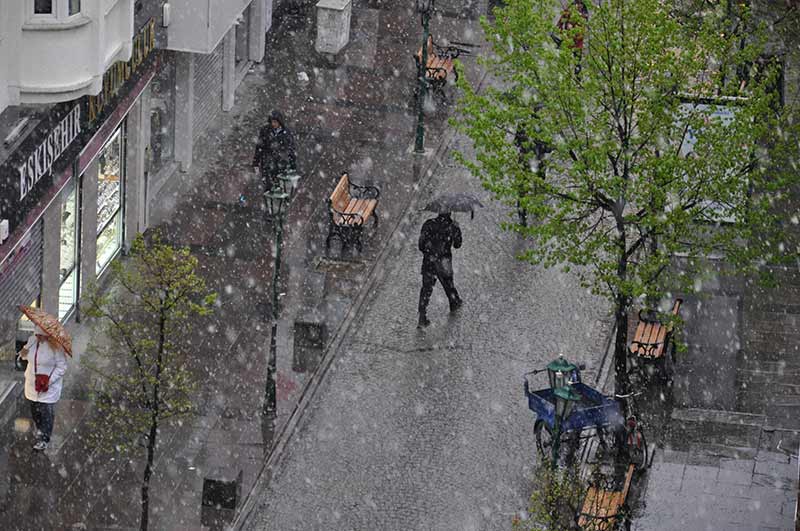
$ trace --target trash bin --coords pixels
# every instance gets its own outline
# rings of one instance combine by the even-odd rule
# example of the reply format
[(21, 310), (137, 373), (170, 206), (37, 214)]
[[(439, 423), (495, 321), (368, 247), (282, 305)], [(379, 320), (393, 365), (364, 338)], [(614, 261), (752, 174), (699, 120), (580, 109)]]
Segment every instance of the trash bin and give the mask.
[(241, 496), (241, 488), (243, 472), (241, 469), (234, 475), (233, 471), (228, 471), (220, 470), (204, 478), (202, 497), (202, 505), (208, 507), (214, 507), (226, 509), (235, 509)]

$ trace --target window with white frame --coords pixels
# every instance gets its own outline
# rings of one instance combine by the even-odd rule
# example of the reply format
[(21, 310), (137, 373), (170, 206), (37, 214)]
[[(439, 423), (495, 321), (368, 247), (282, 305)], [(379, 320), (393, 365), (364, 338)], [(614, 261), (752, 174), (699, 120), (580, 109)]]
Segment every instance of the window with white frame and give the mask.
[(69, 18), (81, 14), (81, 0), (29, 0), (34, 20), (41, 20), (47, 18), (59, 20)]
[(50, 15), (54, 14), (54, 9), (53, 0), (34, 0), (34, 14), (41, 15)]

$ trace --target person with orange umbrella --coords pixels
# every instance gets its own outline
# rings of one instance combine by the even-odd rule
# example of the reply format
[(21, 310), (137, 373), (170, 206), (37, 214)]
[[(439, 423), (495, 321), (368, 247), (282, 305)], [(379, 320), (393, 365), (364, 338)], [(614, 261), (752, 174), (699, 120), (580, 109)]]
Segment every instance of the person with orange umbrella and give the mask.
[(54, 407), (60, 398), (65, 373), (67, 369), (67, 357), (72, 355), (71, 339), (57, 318), (38, 309), (20, 305), (19, 309), (34, 323), (34, 332), (19, 353), (20, 358), (28, 360), (25, 376), (25, 397), (29, 401), (32, 415), (37, 431), (37, 440), (32, 449), (42, 451), (48, 447), (52, 433), (54, 420)]

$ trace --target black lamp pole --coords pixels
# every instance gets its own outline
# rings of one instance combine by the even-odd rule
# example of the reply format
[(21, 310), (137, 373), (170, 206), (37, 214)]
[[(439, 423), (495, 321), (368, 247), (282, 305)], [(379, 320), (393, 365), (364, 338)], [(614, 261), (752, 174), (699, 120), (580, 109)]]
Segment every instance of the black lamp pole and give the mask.
[(268, 207), (267, 212), (272, 216), (275, 239), (275, 258), (272, 279), (271, 332), (269, 356), (267, 366), (267, 376), (265, 388), (264, 408), (263, 414), (274, 419), (277, 408), (277, 398), (276, 387), (277, 343), (276, 339), (279, 316), (279, 285), (281, 261), (282, 239), (284, 218), (300, 176), (293, 173), (279, 175), (280, 184), (266, 194)]
[(577, 367), (563, 358), (563, 355), (547, 365), (548, 378), (553, 394), (555, 409), (552, 446), (551, 466), (554, 470), (557, 466), (563, 422), (568, 418), (575, 404), (581, 398), (573, 390), (571, 386), (572, 376), (576, 373)]
[(434, 0), (416, 0), (416, 11), (421, 15), (423, 31), (423, 38), (421, 50), (421, 55), (418, 62), (418, 73), (417, 110), (417, 120), (415, 144), (414, 152), (418, 154), (424, 154), (424, 103), (427, 92), (427, 81), (426, 77), (428, 52), (429, 22), (431, 14), (434, 8)]
[(569, 417), (576, 403), (580, 400), (580, 396), (572, 390), (571, 386), (567, 385), (554, 390), (555, 408), (554, 428), (552, 448), (551, 466), (554, 470), (557, 466), (560, 447), (560, 442), (564, 423)]

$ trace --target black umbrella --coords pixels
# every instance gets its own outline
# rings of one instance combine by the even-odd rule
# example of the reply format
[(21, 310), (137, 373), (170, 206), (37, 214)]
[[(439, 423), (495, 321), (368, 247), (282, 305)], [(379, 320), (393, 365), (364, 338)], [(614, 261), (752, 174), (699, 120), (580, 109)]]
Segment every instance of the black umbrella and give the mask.
[(477, 198), (465, 193), (449, 193), (439, 195), (429, 202), (423, 209), (424, 210), (440, 213), (453, 212), (470, 212), (472, 218), (474, 216), (474, 211), (475, 207), (483, 207), (482, 203)]

